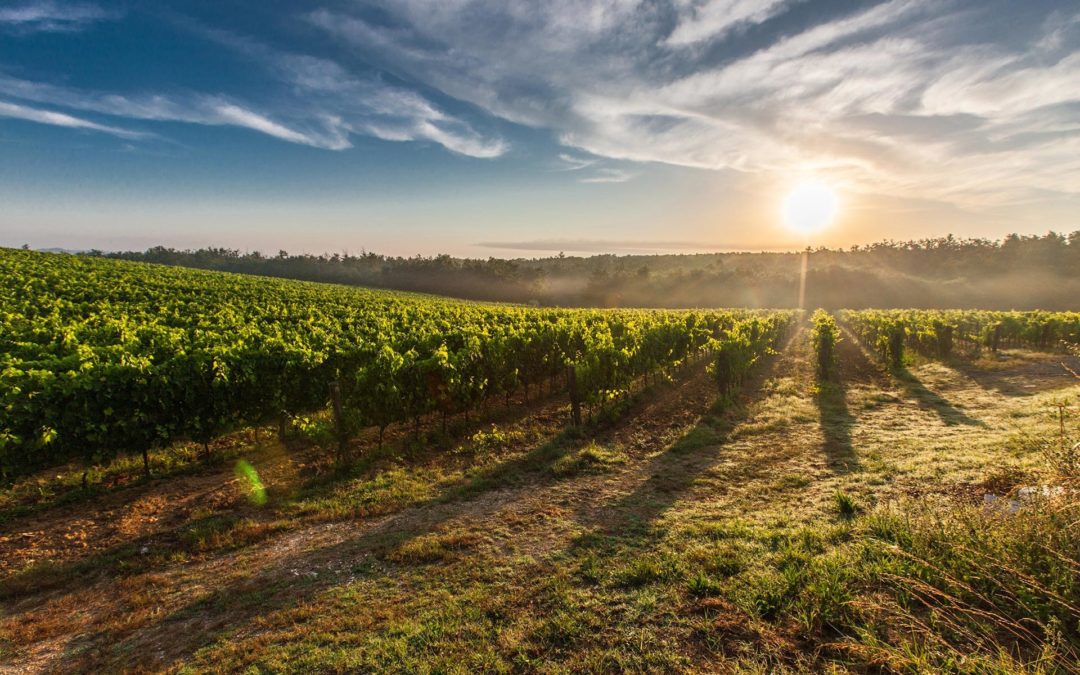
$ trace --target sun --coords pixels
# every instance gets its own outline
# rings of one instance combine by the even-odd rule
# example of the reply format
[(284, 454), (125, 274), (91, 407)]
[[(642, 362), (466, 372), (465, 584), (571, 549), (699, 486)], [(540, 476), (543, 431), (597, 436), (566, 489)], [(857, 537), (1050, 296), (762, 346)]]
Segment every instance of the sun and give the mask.
[(822, 182), (802, 182), (783, 199), (782, 212), (785, 225), (796, 232), (809, 235), (820, 231), (832, 222), (838, 210), (838, 199), (834, 190)]

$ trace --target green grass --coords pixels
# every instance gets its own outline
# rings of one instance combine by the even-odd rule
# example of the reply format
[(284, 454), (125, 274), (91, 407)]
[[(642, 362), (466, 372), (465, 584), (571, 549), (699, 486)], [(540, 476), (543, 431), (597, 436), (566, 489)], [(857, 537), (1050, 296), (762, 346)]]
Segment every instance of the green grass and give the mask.
[(844, 492), (836, 491), (833, 496), (836, 509), (838, 513), (841, 517), (849, 519), (854, 517), (861, 509), (854, 497)]
[(561, 477), (568, 477), (588, 473), (596, 473), (610, 471), (627, 462), (626, 457), (618, 451), (601, 446), (594, 442), (592, 442), (575, 452), (563, 455), (551, 464), (551, 472), (555, 475)]

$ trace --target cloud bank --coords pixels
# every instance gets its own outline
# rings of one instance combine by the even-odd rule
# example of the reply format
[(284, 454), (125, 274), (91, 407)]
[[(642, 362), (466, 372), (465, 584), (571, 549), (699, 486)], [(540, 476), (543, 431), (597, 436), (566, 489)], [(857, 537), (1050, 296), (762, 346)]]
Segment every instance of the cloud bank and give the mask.
[(1080, 194), (1080, 13), (1066, 4), (908, 0), (852, 4), (815, 12), (810, 3), (775, 0), (727, 0), (506, 2), (378, 0), (344, 8), (312, 10), (306, 19), (361, 58), (511, 122), (551, 130), (562, 144), (603, 158), (755, 172), (818, 171), (854, 189), (942, 200), (970, 206), (1022, 202), (1048, 193)]

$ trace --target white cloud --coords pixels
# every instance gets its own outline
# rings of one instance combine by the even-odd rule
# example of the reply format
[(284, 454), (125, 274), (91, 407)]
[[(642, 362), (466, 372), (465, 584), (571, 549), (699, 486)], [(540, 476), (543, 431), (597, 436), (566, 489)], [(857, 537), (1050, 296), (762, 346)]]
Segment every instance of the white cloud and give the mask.
[(58, 112), (39, 109), (11, 103), (0, 101), (0, 117), (5, 117), (70, 128), (88, 130), (106, 133), (128, 139), (139, 139), (148, 137), (149, 134), (96, 123), (92, 121)]
[(584, 183), (596, 183), (600, 184), (607, 183), (623, 183), (633, 178), (634, 174), (620, 169), (604, 168), (598, 170), (594, 175), (582, 178), (577, 182)]
[(606, 183), (621, 183), (633, 179), (636, 174), (621, 168), (606, 166), (609, 162), (601, 158), (591, 158), (569, 153), (559, 153), (558, 158), (562, 165), (558, 170), (569, 172), (576, 172), (577, 182), (586, 184), (593, 183), (601, 184)]
[[(330, 150), (342, 150), (352, 147), (351, 135), (366, 135), (393, 141), (423, 141), (435, 143), (454, 153), (477, 158), (493, 158), (503, 155), (510, 146), (498, 136), (483, 134), (461, 119), (446, 113), (416, 91), (388, 84), (377, 77), (357, 77), (333, 60), (273, 49), (255, 40), (225, 31), (212, 29), (180, 20), (179, 26), (248, 57), (253, 63), (277, 76), (285, 90), (274, 94), (271, 102), (262, 106), (218, 93), (161, 94), (157, 93), (117, 94), (20, 79), (0, 73), (0, 94), (36, 103), (130, 119), (241, 127), (285, 141)], [(12, 20), (32, 21), (43, 16), (60, 17), (61, 11), (56, 5), (45, 3), (11, 16)], [(69, 16), (98, 16), (86, 9), (79, 15), (68, 6)]]
[[(328, 138), (316, 138), (293, 130), (271, 120), (264, 116), (231, 103), (222, 103), (210, 106), (221, 122), (254, 130), (287, 141), (335, 150), (351, 147), (343, 134), (333, 134)], [(333, 130), (334, 123), (327, 125)]]
[(350, 146), (341, 128), (328, 119), (319, 120), (314, 130), (301, 132), (273, 120), (265, 115), (221, 97), (196, 95), (179, 98), (153, 94), (126, 96), (81, 90), (28, 81), (0, 75), (0, 93), (38, 103), (123, 118), (152, 121), (174, 121), (206, 125), (235, 126), (249, 129), (287, 141), (321, 148), (339, 150)]
[[(423, 0), (373, 0), (383, 18), (377, 24), (349, 11), (315, 10), (307, 19), (363, 60), (513, 122), (551, 130), (564, 145), (597, 157), (717, 169), (783, 173), (811, 169), (831, 175), (850, 189), (947, 201), (970, 209), (1020, 202), (1048, 192), (1080, 195), (1080, 174), (1074, 154), (1080, 133), (1080, 34), (1073, 16), (1023, 10), (1003, 0), (971, 1), (890, 0), (864, 9), (848, 8), (832, 19), (798, 27), (784, 14), (800, 3), (769, 0), (672, 0), (661, 2), (510, 1), (494, 5), (476, 0), (434, 3)], [(756, 24), (755, 40), (733, 39), (741, 28)]]
[[(548, 131), (568, 150), (559, 159), (586, 182), (628, 180), (633, 172), (611, 160), (775, 173), (812, 169), (830, 175), (851, 189), (944, 200), (967, 207), (1019, 202), (1046, 192), (1080, 195), (1075, 150), (1080, 131), (1080, 13), (1018, 8), (1007, 0), (889, 0), (861, 9), (842, 2), (829, 17), (807, 25), (808, 5), (798, 0), (509, 0), (365, 0), (365, 12), (350, 12), (347, 2), (305, 13), (306, 28), (329, 38), (316, 55), (284, 50), (226, 31), (187, 23), (188, 30), (242, 55), (277, 79), (278, 88), (255, 100), (219, 92), (115, 94), (0, 76), (0, 93), (28, 111), (40, 106), (65, 109), (54, 114), (104, 127), (82, 115), (243, 127), (288, 142), (335, 150), (349, 148), (357, 136), (435, 143), (455, 153), (484, 159), (503, 155), (510, 147), (493, 129), (492, 117)], [(0, 10), (3, 25), (82, 25), (104, 18), (97, 5), (39, 1)]]
[(489, 141), (481, 138), (467, 129), (451, 130), (435, 121), (421, 120), (416, 123), (412, 139), (424, 139), (433, 141), (442, 145), (448, 149), (464, 155), (480, 158), (493, 158), (504, 154), (507, 146), (503, 141), (497, 139)]
[(81, 30), (96, 22), (116, 18), (118, 14), (104, 9), (96, 5), (83, 3), (63, 3), (45, 0), (0, 8), (0, 26), (7, 26), (20, 32), (72, 32)]
[(956, 57), (942, 75), (925, 92), (921, 103), (927, 111), (936, 114), (970, 113), (992, 118), (1006, 118), (1038, 108), (1061, 103), (1080, 101), (1080, 52), (1073, 53), (1054, 63), (1018, 67), (1019, 57), (987, 55), (980, 59), (978, 54), (968, 52)]
[(678, 0), (679, 22), (665, 43), (672, 46), (679, 46), (693, 44), (722, 37), (731, 30), (739, 26), (759, 22), (775, 14), (785, 4), (785, 0)]
[(442, 114), (422, 99), (405, 90), (363, 85), (345, 80), (341, 89), (333, 92), (332, 100), (300, 107), (293, 114), (303, 126), (288, 125), (250, 107), (220, 96), (192, 95), (180, 98), (156, 94), (125, 96), (60, 87), (0, 75), (0, 93), (30, 101), (123, 118), (154, 121), (176, 121), (197, 124), (241, 127), (272, 136), (281, 140), (329, 150), (343, 150), (351, 147), (350, 134), (365, 134), (392, 141), (428, 141), (437, 143), (456, 153), (479, 158), (493, 158), (505, 153), (507, 146), (501, 139), (483, 137), (466, 124)]
[[(184, 26), (196, 34), (240, 53), (277, 76), (294, 94), (293, 115), (319, 120), (330, 129), (335, 141), (325, 147), (336, 149), (349, 148), (348, 134), (364, 134), (391, 141), (423, 141), (434, 142), (455, 153), (478, 158), (495, 158), (507, 152), (508, 144), (500, 138), (479, 133), (463, 120), (446, 113), (416, 91), (388, 84), (380, 78), (372, 76), (358, 77), (337, 62), (326, 58), (273, 49), (256, 40), (230, 32), (189, 23)], [(285, 134), (272, 134), (289, 141)]]
[(577, 171), (595, 165), (597, 160), (577, 156), (566, 153), (560, 153), (557, 158), (566, 164), (562, 169), (566, 171)]

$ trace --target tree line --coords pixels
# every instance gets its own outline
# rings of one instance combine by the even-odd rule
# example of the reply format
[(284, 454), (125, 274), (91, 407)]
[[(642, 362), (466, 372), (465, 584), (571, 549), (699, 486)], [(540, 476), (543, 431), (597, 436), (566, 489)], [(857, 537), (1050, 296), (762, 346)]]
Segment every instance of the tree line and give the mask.
[[(447, 255), (399, 257), (370, 253), (291, 254), (283, 250), (274, 255), (223, 248), (180, 250), (159, 246), (140, 252), (93, 252), (89, 255), (213, 270), (449, 295), (469, 299), (532, 303), (548, 306), (638, 307), (695, 307), (699, 306), (788, 307), (796, 305), (803, 252), (739, 252), (671, 255), (601, 255), (586, 257), (560, 255), (534, 259), (458, 258)], [(808, 251), (806, 305), (830, 308), (887, 308), (1076, 309), (1080, 295), (1080, 230), (1070, 234), (1010, 235), (1000, 239), (942, 237), (909, 241), (886, 241), (843, 249), (820, 248)]]

